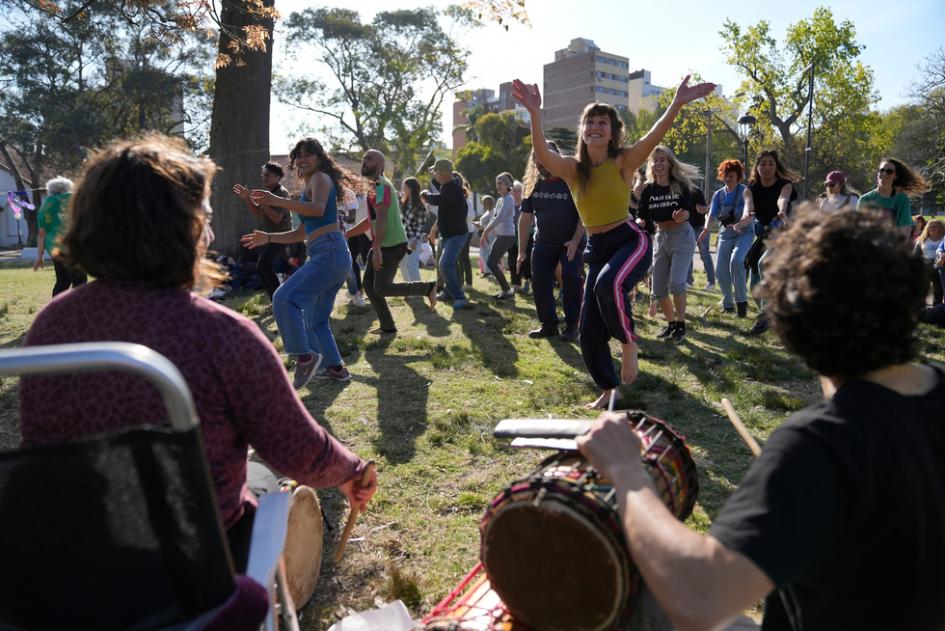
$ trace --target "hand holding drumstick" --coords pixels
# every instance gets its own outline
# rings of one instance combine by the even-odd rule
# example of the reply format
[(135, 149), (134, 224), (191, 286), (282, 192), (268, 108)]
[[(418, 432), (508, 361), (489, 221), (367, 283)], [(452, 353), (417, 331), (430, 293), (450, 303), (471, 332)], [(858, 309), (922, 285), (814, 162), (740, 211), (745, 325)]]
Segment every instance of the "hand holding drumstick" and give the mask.
[(365, 508), (377, 489), (377, 477), (374, 460), (370, 460), (366, 465), (359, 480), (352, 479), (339, 486), (340, 490), (345, 494), (349, 501), (351, 511), (341, 536), (335, 555), (336, 564), (342, 559), (348, 539), (356, 522), (357, 517)]

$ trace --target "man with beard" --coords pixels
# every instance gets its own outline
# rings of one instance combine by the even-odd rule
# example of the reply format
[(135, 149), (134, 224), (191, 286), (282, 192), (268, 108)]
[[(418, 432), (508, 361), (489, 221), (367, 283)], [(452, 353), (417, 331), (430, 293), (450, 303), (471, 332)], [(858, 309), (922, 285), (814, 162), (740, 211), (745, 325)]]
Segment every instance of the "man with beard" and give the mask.
[[(581, 309), (583, 265), (581, 254), (586, 243), (584, 227), (580, 220), (567, 183), (560, 178), (554, 176), (531, 154), (525, 177), (525, 195), (519, 220), (519, 252), (516, 263), (516, 268), (522, 268), (526, 262), (528, 241), (532, 223), (536, 223), (537, 229), (531, 254), (531, 271), (536, 309), (541, 327), (528, 333), (533, 339), (559, 335), (559, 324), (553, 292), (555, 269), (560, 263), (565, 326), (559, 337), (565, 341), (578, 340), (578, 322)], [(557, 146), (549, 142), (549, 149), (558, 154)]]
[(382, 334), (396, 334), (397, 330), (386, 300), (386, 296), (425, 296), (433, 309), (436, 303), (436, 282), (417, 282), (393, 283), (401, 259), (407, 254), (407, 239), (400, 212), (398, 198), (392, 184), (384, 175), (385, 157), (381, 152), (373, 149), (365, 153), (362, 160), (362, 174), (370, 183), (367, 199), (373, 239), (363, 279), (364, 289), (379, 319), (379, 328), (371, 332)]

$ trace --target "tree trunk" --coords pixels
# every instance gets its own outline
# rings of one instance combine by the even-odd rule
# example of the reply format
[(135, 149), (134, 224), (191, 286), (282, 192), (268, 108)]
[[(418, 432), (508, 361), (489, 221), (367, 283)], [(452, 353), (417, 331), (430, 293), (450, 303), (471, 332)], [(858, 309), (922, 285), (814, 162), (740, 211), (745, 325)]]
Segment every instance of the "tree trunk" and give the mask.
[[(247, 24), (263, 24), (271, 36), (265, 51), (246, 51), (242, 53), (242, 65), (234, 61), (217, 69), (211, 119), (209, 155), (221, 169), (215, 179), (211, 202), (214, 211), (212, 225), (216, 238), (212, 247), (220, 252), (239, 259), (243, 253), (239, 238), (256, 227), (256, 220), (232, 192), (232, 185), (242, 183), (253, 189), (260, 187), (260, 168), (270, 158), (269, 145), (270, 98), (272, 79), (273, 24), (271, 20), (262, 21), (242, 9), (242, 3), (228, 2), (222, 4), (221, 21), (239, 31)], [(232, 54), (227, 47), (228, 37), (221, 32), (219, 53)], [(271, 7), (275, 0), (267, 0), (266, 5)]]

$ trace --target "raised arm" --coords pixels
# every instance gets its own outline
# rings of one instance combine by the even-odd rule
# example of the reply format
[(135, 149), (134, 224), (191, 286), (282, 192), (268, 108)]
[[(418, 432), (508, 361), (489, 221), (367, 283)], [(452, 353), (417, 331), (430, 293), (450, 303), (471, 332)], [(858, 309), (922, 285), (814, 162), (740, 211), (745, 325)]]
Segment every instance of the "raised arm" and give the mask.
[(577, 162), (574, 157), (563, 156), (550, 150), (544, 135), (541, 122), (541, 96), (537, 84), (528, 85), (517, 79), (512, 83), (512, 93), (514, 98), (528, 110), (530, 117), (532, 144), (536, 157), (551, 173), (563, 179), (571, 185), (576, 179), (577, 175)]
[(661, 141), (672, 125), (679, 112), (687, 104), (692, 101), (706, 96), (715, 90), (715, 83), (701, 83), (692, 86), (688, 85), (690, 75), (686, 75), (677, 88), (673, 101), (668, 109), (645, 135), (630, 147), (623, 149), (618, 164), (625, 181), (632, 181), (633, 173), (646, 159), (652, 151)]

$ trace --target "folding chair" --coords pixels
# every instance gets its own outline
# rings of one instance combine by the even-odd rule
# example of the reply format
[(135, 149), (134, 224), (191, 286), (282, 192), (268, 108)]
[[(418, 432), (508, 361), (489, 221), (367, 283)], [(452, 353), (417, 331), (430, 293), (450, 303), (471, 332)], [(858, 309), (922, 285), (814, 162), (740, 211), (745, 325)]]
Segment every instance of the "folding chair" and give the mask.
[(255, 516), (247, 576), (236, 576), (219, 516), (193, 402), (184, 378), (169, 360), (142, 345), (122, 343), (85, 343), (0, 351), (0, 375), (34, 376), (68, 372), (119, 371), (134, 374), (150, 381), (162, 395), (169, 427), (147, 426), (64, 444), (22, 449), (0, 454), (0, 629), (255, 629), (298, 629), (293, 603), (278, 587), (289, 500), (285, 492), (263, 495)]

